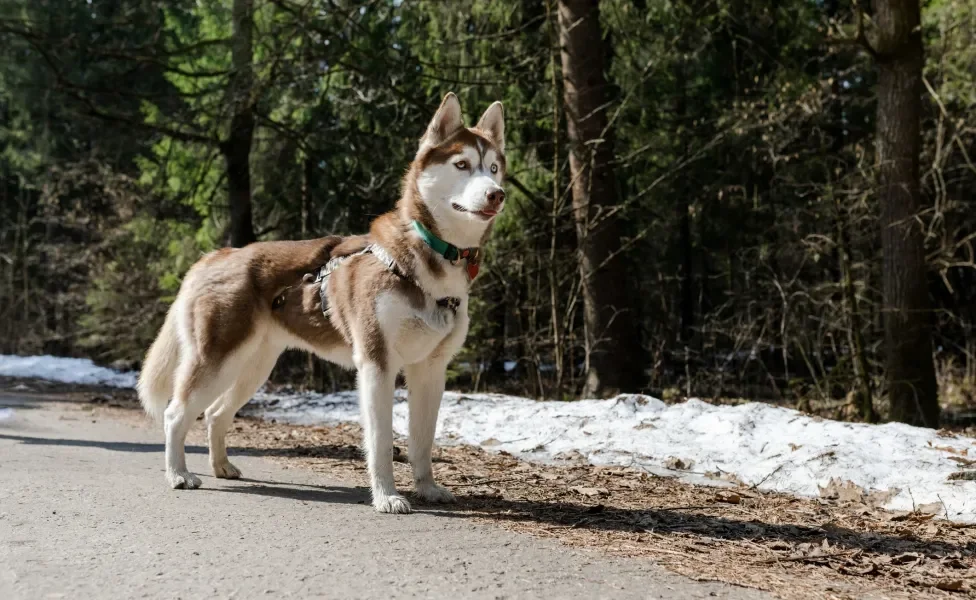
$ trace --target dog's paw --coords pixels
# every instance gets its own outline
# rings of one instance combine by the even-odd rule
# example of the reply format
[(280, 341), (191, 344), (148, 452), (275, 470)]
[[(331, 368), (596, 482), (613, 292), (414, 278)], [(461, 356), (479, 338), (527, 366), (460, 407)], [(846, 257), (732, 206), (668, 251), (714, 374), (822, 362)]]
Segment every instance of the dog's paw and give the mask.
[(214, 474), (215, 477), (225, 479), (239, 479), (242, 475), (241, 471), (226, 459), (223, 463), (212, 465)]
[(374, 498), (373, 503), (374, 508), (380, 513), (395, 514), (407, 514), (413, 511), (409, 503), (403, 496), (397, 495), (390, 495), (388, 496), (378, 496)]
[(452, 503), (456, 502), (456, 498), (448, 489), (441, 485), (434, 482), (429, 482), (425, 483), (416, 483), (415, 486), (414, 494), (425, 501), (435, 503)]
[(202, 484), (200, 479), (188, 471), (167, 471), (166, 477), (170, 485), (173, 489), (194, 489), (199, 488)]

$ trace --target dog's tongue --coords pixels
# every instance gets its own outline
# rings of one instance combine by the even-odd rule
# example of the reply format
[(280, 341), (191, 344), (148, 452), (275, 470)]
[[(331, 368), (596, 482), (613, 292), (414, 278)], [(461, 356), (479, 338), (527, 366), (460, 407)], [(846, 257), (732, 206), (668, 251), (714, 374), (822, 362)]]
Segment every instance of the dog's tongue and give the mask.
[(479, 264), (473, 263), (467, 263), (467, 271), (469, 276), (469, 280), (473, 280), (477, 276), (480, 267)]

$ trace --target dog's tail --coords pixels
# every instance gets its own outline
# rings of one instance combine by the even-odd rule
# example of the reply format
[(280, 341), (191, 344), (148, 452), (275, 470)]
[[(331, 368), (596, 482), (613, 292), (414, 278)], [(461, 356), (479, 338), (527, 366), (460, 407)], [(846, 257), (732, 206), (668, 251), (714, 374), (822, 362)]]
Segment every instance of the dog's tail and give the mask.
[(176, 321), (175, 303), (170, 309), (160, 332), (148, 351), (138, 380), (137, 389), (140, 401), (146, 413), (155, 420), (160, 421), (173, 393), (175, 374), (180, 358), (180, 347)]

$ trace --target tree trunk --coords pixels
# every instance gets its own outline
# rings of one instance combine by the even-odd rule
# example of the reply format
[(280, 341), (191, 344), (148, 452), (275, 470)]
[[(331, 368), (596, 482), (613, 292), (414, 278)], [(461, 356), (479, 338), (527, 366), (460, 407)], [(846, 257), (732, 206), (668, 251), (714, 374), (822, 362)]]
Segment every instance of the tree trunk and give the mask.
[(228, 102), (233, 111), (228, 138), (220, 145), (227, 167), (229, 214), (230, 212), (229, 242), (232, 247), (241, 247), (256, 241), (252, 220), (250, 168), (249, 161), (255, 125), (253, 110), (254, 106), (253, 91), (253, 0), (234, 0), (232, 11), (232, 69), (228, 89)]
[(579, 247), (578, 251), (584, 309), (586, 380), (583, 392), (584, 396), (595, 396), (620, 391), (636, 391), (642, 387), (643, 377), (640, 331), (623, 259), (611, 256), (620, 246), (620, 222), (614, 214), (608, 217), (604, 213), (615, 204), (615, 181), (612, 166), (613, 152), (607, 114), (606, 50), (601, 32), (598, 0), (560, 0), (558, 13), (567, 133), (570, 146), (570, 170), (572, 181), (572, 200)]
[(930, 427), (939, 427), (939, 410), (931, 341), (931, 304), (928, 292), (923, 232), (917, 219), (922, 207), (919, 179), (920, 134), (923, 55), (919, 0), (875, 0), (875, 13), (878, 35), (876, 46), (879, 69), (877, 121), (879, 181), (879, 197), (882, 209), (883, 299), (886, 352), (886, 373), (892, 420)]

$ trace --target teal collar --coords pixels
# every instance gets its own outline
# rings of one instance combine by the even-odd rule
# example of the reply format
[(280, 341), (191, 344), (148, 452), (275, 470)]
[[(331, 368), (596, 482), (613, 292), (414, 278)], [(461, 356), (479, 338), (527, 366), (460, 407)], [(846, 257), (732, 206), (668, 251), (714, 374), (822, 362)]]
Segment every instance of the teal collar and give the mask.
[(411, 221), (414, 229), (431, 249), (436, 253), (442, 256), (453, 264), (457, 264), (462, 257), (470, 264), (477, 265), (480, 258), (480, 248), (477, 247), (461, 249), (439, 238), (417, 220)]

